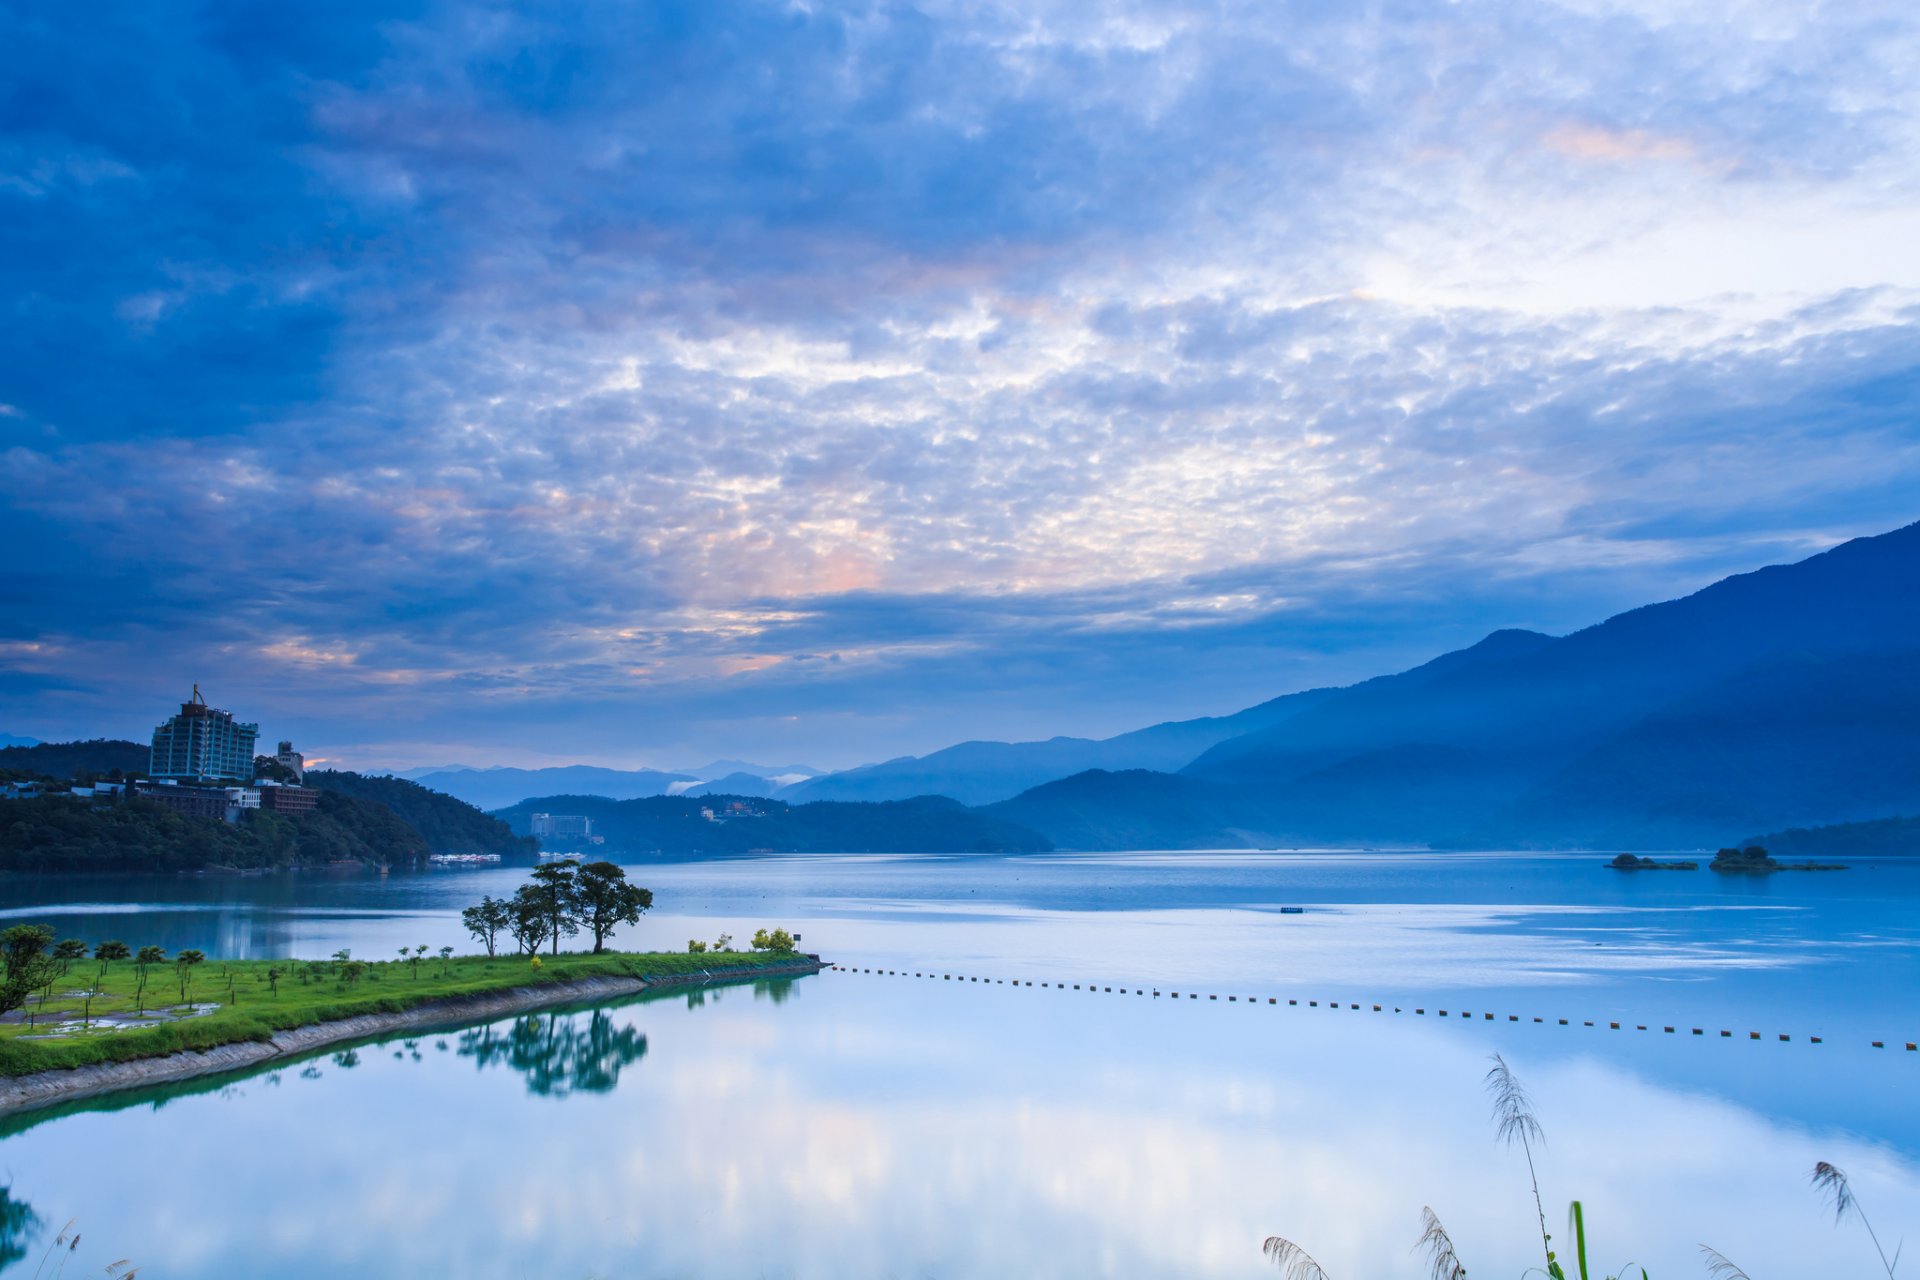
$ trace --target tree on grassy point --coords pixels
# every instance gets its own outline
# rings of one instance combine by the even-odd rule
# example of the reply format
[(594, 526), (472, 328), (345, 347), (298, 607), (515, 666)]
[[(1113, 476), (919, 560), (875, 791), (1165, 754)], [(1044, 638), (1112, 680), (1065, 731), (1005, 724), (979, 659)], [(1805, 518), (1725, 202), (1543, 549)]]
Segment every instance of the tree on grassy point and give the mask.
[(757, 951), (790, 952), (794, 950), (796, 945), (792, 935), (782, 927), (769, 931), (763, 928), (756, 931), (751, 940), (751, 947)]
[(579, 916), (593, 936), (593, 953), (598, 954), (605, 950), (605, 939), (619, 924), (637, 924), (640, 914), (652, 907), (653, 897), (651, 890), (627, 883), (625, 870), (612, 862), (601, 861), (581, 866), (575, 881), (575, 902)]
[(266, 974), (266, 978), (273, 996), (277, 999), (277, 985), (284, 972), (278, 965), (268, 967)]
[(412, 976), (417, 980), (420, 963), (424, 958), (430, 947), (426, 944), (419, 944), (414, 948), (410, 961), (412, 968)]
[(688, 952), (691, 954), (698, 954), (705, 953), (708, 949), (708, 945), (703, 941), (695, 939), (688, 942)]
[(462, 921), (467, 931), (483, 944), (490, 959), (496, 956), (496, 938), (502, 931), (511, 932), (512, 918), (512, 905), (507, 901), (494, 899), (490, 896), (484, 896), (481, 903), (463, 910)]
[(451, 976), (451, 971), (450, 961), (455, 949), (452, 945), (443, 945), (439, 950), (439, 954), (442, 961), (442, 976)]
[(366, 962), (348, 960), (340, 965), (340, 972), (343, 983), (350, 989), (368, 969)]
[(516, 902), (524, 895), (530, 895), (529, 900), (541, 904), (547, 917), (547, 936), (551, 944), (551, 954), (557, 955), (560, 935), (572, 936), (579, 931), (579, 881), (577, 864), (568, 859), (537, 866), (531, 874), (531, 882), (516, 893)]
[(181, 951), (176, 955), (174, 963), (180, 986), (180, 1000), (185, 1003), (191, 986), (194, 968), (206, 960), (205, 952), (190, 948)]
[(549, 920), (546, 901), (529, 886), (521, 886), (509, 903), (510, 913), (509, 930), (516, 943), (517, 950), (535, 958), (541, 944), (546, 940)]

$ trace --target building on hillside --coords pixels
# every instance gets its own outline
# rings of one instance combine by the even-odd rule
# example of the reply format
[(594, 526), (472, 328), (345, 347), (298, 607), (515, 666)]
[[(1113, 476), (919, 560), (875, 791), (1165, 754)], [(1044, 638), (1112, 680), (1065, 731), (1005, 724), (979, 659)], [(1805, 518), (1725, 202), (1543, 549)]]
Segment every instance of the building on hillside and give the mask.
[(540, 838), (593, 841), (592, 818), (584, 815), (532, 813), (530, 817), (531, 834)]
[(300, 786), (263, 784), (259, 788), (260, 807), (277, 813), (295, 815), (313, 812), (317, 806), (317, 792)]
[(191, 699), (181, 705), (181, 711), (154, 730), (150, 759), (150, 774), (156, 779), (171, 779), (191, 782), (252, 779), (258, 724), (237, 722), (231, 713), (209, 707), (196, 684)]
[(183, 786), (171, 783), (144, 783), (135, 783), (134, 794), (137, 798), (158, 804), (183, 816), (236, 822), (238, 815), (237, 806), (231, 806), (228, 788)]
[(295, 751), (290, 741), (283, 740), (278, 743), (277, 754), (273, 757), (276, 762), (290, 771), (293, 775), (296, 782), (304, 782), (304, 758), (302, 753)]

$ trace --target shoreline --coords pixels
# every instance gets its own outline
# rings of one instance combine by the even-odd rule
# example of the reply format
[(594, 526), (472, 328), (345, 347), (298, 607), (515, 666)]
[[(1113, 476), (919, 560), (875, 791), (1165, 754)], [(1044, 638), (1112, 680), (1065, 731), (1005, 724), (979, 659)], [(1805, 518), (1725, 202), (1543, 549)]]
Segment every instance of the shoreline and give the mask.
[(806, 976), (820, 972), (824, 962), (804, 954), (785, 964), (729, 967), (721, 970), (662, 975), (652, 978), (591, 977), (425, 1001), (404, 1011), (361, 1014), (309, 1024), (275, 1033), (265, 1041), (238, 1041), (202, 1050), (190, 1049), (122, 1061), (53, 1069), (0, 1079), (0, 1118), (8, 1118), (59, 1104), (152, 1085), (173, 1083), (252, 1068), (282, 1058), (290, 1058), (346, 1042), (378, 1038), (398, 1031), (423, 1030), (459, 1022), (490, 1020), (603, 998), (758, 978)]

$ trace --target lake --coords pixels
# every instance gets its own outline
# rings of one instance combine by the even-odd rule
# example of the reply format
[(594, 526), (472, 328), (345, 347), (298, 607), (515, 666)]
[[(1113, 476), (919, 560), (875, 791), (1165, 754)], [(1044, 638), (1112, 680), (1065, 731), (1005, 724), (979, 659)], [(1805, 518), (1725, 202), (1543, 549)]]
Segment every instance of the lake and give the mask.
[[(71, 1217), (83, 1234), (69, 1276), (127, 1256), (157, 1276), (1220, 1276), (1276, 1274), (1259, 1252), (1266, 1234), (1295, 1237), (1338, 1279), (1426, 1274), (1411, 1248), (1428, 1204), (1448, 1226), (1472, 1275), (1517, 1276), (1540, 1255), (1524, 1156), (1496, 1145), (1481, 1080), (1501, 1053), (1532, 1092), (1548, 1142), (1536, 1152), (1550, 1229), (1582, 1198), (1596, 1266), (1702, 1276), (1702, 1241), (1763, 1275), (1873, 1275), (1879, 1265), (1857, 1223), (1837, 1225), (1806, 1179), (1816, 1159), (1841, 1164), (1884, 1241), (1920, 1236), (1920, 1055), (1904, 1048), (1920, 1031), (1920, 865), (1862, 858), (1850, 872), (1748, 878), (1608, 870), (1597, 855), (1144, 854), (971, 859), (853, 856), (629, 865), (659, 904), (620, 944), (663, 948), (783, 924), (841, 969), (801, 980), (683, 992), (361, 1046), (266, 1071), (17, 1123), (0, 1144), (0, 1176), (43, 1225), (16, 1270), (30, 1276), (51, 1233)], [(80, 937), (203, 948), (217, 956), (389, 956), (401, 945), (461, 944), (458, 908), (521, 882), (524, 867), (390, 875), (5, 881), (0, 910)]]

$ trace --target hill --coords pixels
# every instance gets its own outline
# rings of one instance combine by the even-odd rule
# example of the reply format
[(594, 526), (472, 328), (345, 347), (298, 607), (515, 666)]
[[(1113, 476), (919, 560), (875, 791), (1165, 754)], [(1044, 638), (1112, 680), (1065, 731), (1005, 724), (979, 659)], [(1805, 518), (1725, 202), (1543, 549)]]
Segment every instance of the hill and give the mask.
[(515, 834), (505, 823), (456, 798), (433, 791), (416, 782), (389, 776), (368, 776), (348, 771), (308, 770), (305, 777), (307, 787), (348, 796), (381, 806), (396, 815), (416, 834), (430, 853), (529, 853), (537, 849), (537, 840)]
[(657, 796), (618, 801), (593, 796), (551, 796), (522, 802), (498, 814), (518, 832), (527, 832), (532, 812), (577, 814), (591, 817), (609, 852), (699, 854), (879, 852), (948, 854), (1038, 852), (1052, 848), (1044, 836), (994, 815), (965, 808), (951, 799), (934, 796), (887, 802), (820, 802), (798, 805), (757, 797), (707, 797)]
[(99, 804), (59, 795), (0, 803), (0, 871), (44, 873), (129, 872), (179, 872), (214, 867), (262, 869), (316, 866), (348, 860), (382, 863), (418, 860), (428, 852), (425, 840), (395, 814), (379, 804), (335, 792), (321, 793), (316, 812), (295, 817), (260, 811), (245, 812), (235, 825), (207, 818), (188, 818), (149, 801)]
[(1741, 846), (1760, 845), (1780, 860), (1807, 859), (1815, 860), (1882, 855), (1920, 856), (1920, 816), (1886, 818), (1808, 828), (1792, 828), (1749, 838), (1740, 842)]
[(150, 745), (123, 740), (98, 739), (64, 743), (43, 743), (0, 747), (0, 771), (66, 780), (84, 777), (94, 778), (136, 774), (144, 776), (150, 764)]
[(1091, 770), (1036, 787), (1014, 798), (983, 808), (980, 812), (1037, 830), (1059, 848), (1079, 850), (1133, 850), (1268, 847), (1277, 842), (1265, 830), (1269, 817), (1255, 806), (1243, 803), (1231, 790), (1177, 775), (1143, 770), (1116, 771)]

